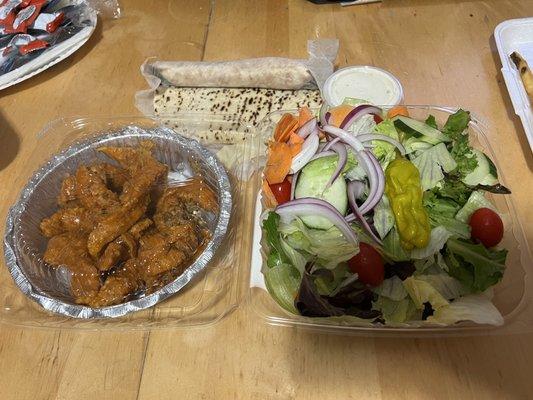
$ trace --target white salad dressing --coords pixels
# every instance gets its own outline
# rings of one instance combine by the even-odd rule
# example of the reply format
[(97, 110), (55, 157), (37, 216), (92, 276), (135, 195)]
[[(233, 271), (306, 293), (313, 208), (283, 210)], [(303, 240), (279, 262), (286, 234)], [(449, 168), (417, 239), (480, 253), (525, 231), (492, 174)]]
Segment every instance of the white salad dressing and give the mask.
[(384, 70), (375, 67), (367, 66), (353, 66), (341, 69), (332, 74), (326, 81), (324, 85), (322, 94), (327, 103), (331, 106), (336, 106), (341, 104), (345, 98), (350, 98), (363, 99), (372, 104), (379, 105), (396, 105), (401, 103), (403, 99), (403, 89), (398, 79), (390, 73)]

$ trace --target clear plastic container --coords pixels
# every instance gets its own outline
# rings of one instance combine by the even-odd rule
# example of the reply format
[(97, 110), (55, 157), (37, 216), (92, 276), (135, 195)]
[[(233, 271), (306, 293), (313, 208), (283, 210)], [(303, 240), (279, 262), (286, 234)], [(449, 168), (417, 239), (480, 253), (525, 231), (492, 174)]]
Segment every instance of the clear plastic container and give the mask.
[[(500, 211), (506, 215), (506, 230), (503, 245), (509, 249), (507, 268), (503, 281), (496, 286), (494, 302), (505, 318), (505, 325), (499, 328), (462, 324), (449, 327), (409, 328), (367, 327), (331, 324), (319, 319), (305, 318), (285, 312), (270, 296), (266, 290), (260, 270), (262, 263), (259, 243), (261, 232), (258, 222), (261, 211), (260, 194), (261, 179), (260, 162), (265, 153), (261, 144), (272, 135), (272, 130), (284, 111), (269, 114), (256, 129), (243, 125), (235, 116), (192, 113), (155, 120), (144, 117), (65, 118), (53, 121), (43, 129), (24, 170), (19, 172), (24, 182), (51, 156), (75, 141), (101, 133), (107, 133), (128, 125), (135, 125), (148, 128), (163, 124), (197, 139), (214, 153), (225, 148), (235, 152), (234, 165), (227, 170), (231, 178), (234, 205), (227, 238), (206, 270), (180, 292), (151, 308), (114, 319), (83, 320), (63, 317), (46, 311), (25, 296), (13, 282), (7, 268), (0, 268), (0, 322), (25, 327), (91, 330), (133, 330), (200, 327), (215, 324), (241, 304), (252, 309), (268, 324), (308, 329), (319, 332), (372, 336), (417, 337), (533, 332), (533, 285), (530, 272), (532, 257), (522, 228), (515, 212), (511, 196), (496, 196), (492, 199)], [(487, 153), (498, 164), (484, 132), (486, 128), (474, 118), (470, 126), (472, 140), (476, 147)], [(433, 114), (441, 124), (454, 109), (429, 106), (409, 106), (410, 111), (415, 118)], [(23, 185), (12, 189), (20, 192)], [(499, 170), (503, 182), (505, 172)], [(9, 205), (4, 204), (4, 211)]]
[[(501, 246), (509, 250), (503, 281), (495, 286), (493, 302), (504, 317), (505, 323), (500, 327), (484, 326), (466, 322), (446, 327), (400, 328), (381, 326), (338, 325), (326, 319), (303, 317), (289, 313), (279, 306), (266, 290), (261, 269), (263, 261), (260, 242), (261, 237), (260, 218), (262, 207), (259, 196), (257, 197), (251, 274), (249, 300), (254, 309), (268, 324), (306, 328), (318, 331), (377, 336), (394, 336), (465, 335), (507, 333), (519, 333), (533, 331), (533, 304), (532, 257), (520, 222), (517, 217), (511, 195), (493, 195), (490, 199), (504, 217), (505, 233)], [(486, 129), (479, 120), (473, 118), (469, 127), (471, 142), (474, 146), (488, 154), (498, 167), (498, 163), (484, 133)], [(454, 109), (432, 106), (407, 106), (413, 118), (424, 119), (431, 113), (435, 116), (439, 124), (443, 124)], [(271, 136), (276, 123), (285, 112), (297, 112), (294, 110), (273, 112), (259, 125), (258, 130), (264, 139)], [(501, 183), (505, 183), (504, 172), (498, 168)]]
[[(0, 322), (21, 326), (70, 329), (142, 329), (204, 326), (217, 322), (237, 307), (245, 290), (243, 278), (249, 264), (247, 251), (242, 251), (242, 244), (250, 235), (253, 205), (257, 191), (256, 179), (241, 179), (245, 174), (244, 167), (256, 169), (258, 154), (258, 138), (249, 127), (243, 126), (231, 116), (217, 116), (201, 114), (186, 114), (169, 118), (163, 122), (189, 137), (209, 137), (211, 140), (198, 140), (206, 147), (215, 153), (229, 146), (234, 155), (234, 165), (226, 169), (231, 180), (233, 205), (229, 226), (224, 240), (206, 269), (179, 292), (151, 308), (116, 318), (86, 320), (70, 318), (48, 312), (25, 296), (14, 283), (7, 268), (0, 268)], [(74, 142), (100, 134), (113, 132), (131, 124), (146, 128), (156, 127), (160, 122), (142, 117), (97, 118), (67, 118), (56, 120), (48, 124), (39, 135), (32, 153), (28, 159), (24, 170), (19, 172), (25, 183), (36, 170), (54, 155)], [(215, 131), (226, 134), (222, 140), (218, 140), (205, 133)], [(21, 186), (13, 189), (20, 192)]]

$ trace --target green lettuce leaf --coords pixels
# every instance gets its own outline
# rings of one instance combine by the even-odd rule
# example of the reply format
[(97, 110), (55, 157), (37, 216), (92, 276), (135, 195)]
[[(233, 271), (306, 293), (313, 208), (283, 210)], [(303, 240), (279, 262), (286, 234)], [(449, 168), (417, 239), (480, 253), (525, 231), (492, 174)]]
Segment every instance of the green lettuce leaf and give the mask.
[(374, 209), (374, 214), (373, 218), (375, 227), (379, 235), (382, 239), (385, 238), (390, 231), (394, 226), (395, 222), (394, 217), (389, 201), (388, 197), (384, 194), (380, 201)]
[(449, 304), (447, 300), (429, 283), (416, 277), (411, 276), (404, 280), (403, 284), (410, 297), (413, 301), (417, 309), (424, 310), (424, 303), (429, 302), (434, 310), (438, 309)]
[(385, 257), (393, 261), (409, 261), (410, 257), (409, 253), (404, 250), (401, 246), (400, 238), (398, 233), (396, 229), (392, 228), (387, 236), (383, 239), (383, 243), (382, 247)]
[(347, 280), (346, 276), (349, 275), (354, 278), (352, 273), (348, 273), (348, 268), (346, 263), (339, 263), (335, 268), (331, 269), (323, 269), (322, 271), (326, 271), (330, 274), (323, 274), (316, 277), (314, 281), (318, 291), (320, 295), (329, 296), (335, 293), (342, 288), (343, 283)]
[(348, 242), (338, 228), (332, 227), (327, 230), (318, 230), (307, 227), (300, 218), (296, 218), (289, 223), (285, 223), (281, 222), (278, 229), (289, 246), (295, 249), (317, 257), (316, 263), (330, 269), (335, 267), (340, 263), (348, 260), (358, 253), (359, 249)]
[(290, 264), (279, 264), (264, 271), (265, 284), (268, 291), (278, 304), (291, 313), (298, 314), (298, 312), (293, 304), (300, 285), (301, 277), (299, 271)]
[(474, 152), (469, 143), (467, 128), (470, 121), (470, 112), (459, 109), (458, 111), (449, 117), (442, 130), (443, 133), (450, 137), (453, 141), (450, 146), (451, 150), (451, 155), (457, 164), (457, 172), (463, 177), (467, 175), (477, 167), (478, 163)]
[(457, 213), (455, 217), (459, 222), (468, 223), (472, 214), (480, 208), (488, 208), (496, 212), (498, 212), (493, 204), (487, 199), (485, 197), (483, 193), (479, 191), (473, 191), (467, 201), (464, 205)]
[(429, 126), (430, 126), (435, 129), (438, 129), (438, 126), (435, 117), (433, 115), (429, 115), (425, 121), (425, 123)]
[(436, 274), (424, 274), (417, 277), (417, 279), (425, 281), (438, 291), (445, 299), (449, 300), (456, 299), (464, 295), (469, 293), (468, 289), (466, 288), (456, 279), (444, 272), (441, 272)]
[(438, 274), (443, 271), (448, 271), (449, 269), (443, 258), (441, 252), (438, 252), (433, 255), (425, 259), (414, 260), (414, 265), (416, 269), (415, 275), (421, 275), (425, 273), (434, 273)]
[[(395, 147), (393, 145), (383, 141), (376, 140), (371, 143), (375, 146), (371, 151), (375, 154), (382, 167), (384, 171), (388, 165), (391, 161), (395, 159), (396, 155)], [(394, 139), (399, 140), (399, 136), (397, 131), (392, 120), (387, 119), (376, 125), (374, 129), (375, 133), (383, 135), (388, 136)]]
[(361, 117), (357, 120), (349, 127), (348, 131), (355, 135), (368, 133), (373, 131), (376, 125), (373, 115), (368, 114)]
[(460, 109), (458, 111), (448, 117), (447, 121), (443, 127), (442, 132), (453, 140), (455, 140), (459, 138), (467, 128), (470, 121), (470, 112)]
[(437, 309), (432, 316), (428, 317), (427, 322), (436, 324), (449, 325), (462, 321), (471, 321), (480, 324), (486, 324), (499, 326), (503, 324), (504, 320), (501, 314), (487, 297), (483, 294), (472, 294), (456, 299), (448, 305)]
[(404, 287), (402, 281), (399, 277), (395, 276), (384, 280), (380, 286), (374, 288), (373, 292), (381, 296), (383, 296), (395, 301), (403, 300), (407, 296), (407, 292)]
[(507, 250), (491, 250), (486, 248), (481, 244), (477, 244), (461, 239), (452, 238), (448, 240), (445, 252), (445, 261), (449, 268), (448, 274), (460, 281), (464, 286), (473, 292), (481, 292), (494, 285), (502, 279), (507, 255)]
[(263, 222), (263, 230), (265, 239), (270, 249), (267, 259), (267, 266), (271, 268), (278, 265), (291, 263), (284, 251), (280, 240), (280, 236), (278, 231), (278, 227), (280, 220), (280, 216), (274, 212), (269, 212), (267, 218)]
[(451, 155), (457, 164), (457, 171), (463, 178), (475, 170), (478, 165), (477, 157), (469, 143), (467, 135), (460, 134), (457, 140), (454, 141), (451, 151)]
[(424, 193), (423, 204), (428, 212), (430, 223), (432, 227), (442, 226), (447, 229), (451, 233), (460, 237), (469, 238), (470, 236), (470, 229), (469, 225), (456, 219), (455, 216), (461, 207), (454, 200), (447, 198), (442, 198), (436, 195), (435, 191), (428, 191)]
[(418, 312), (414, 303), (410, 298), (405, 298), (398, 301), (392, 300), (386, 297), (380, 296), (373, 304), (373, 309), (381, 312), (382, 316), (386, 323), (400, 323), (408, 321), (414, 318), (418, 319), (421, 317), (414, 317), (420, 312)]
[(289, 259), (291, 263), (302, 275), (304, 271), (307, 263), (311, 257), (305, 255), (293, 248), (281, 237), (280, 242), (284, 253)]
[(406, 154), (410, 155), (410, 159), (419, 155), (423, 152), (433, 147), (433, 144), (423, 141), (416, 137), (412, 136), (403, 142), (403, 144), (406, 150)]
[(441, 182), (434, 188), (432, 190), (438, 197), (443, 198), (450, 199), (454, 201), (461, 207), (466, 203), (473, 189), (469, 187), (462, 182), (451, 175), (447, 175), (445, 179)]
[(430, 240), (427, 246), (423, 248), (416, 248), (411, 251), (411, 258), (416, 259), (424, 259), (440, 251), (444, 246), (452, 234), (445, 228), (441, 226), (432, 229), (430, 235)]
[(422, 152), (420, 155), (411, 160), (418, 169), (420, 173), (422, 189), (427, 190), (435, 187), (438, 183), (444, 179), (444, 175), (442, 171), (449, 172), (456, 168), (456, 163), (448, 151), (444, 143), (440, 143), (431, 148)]

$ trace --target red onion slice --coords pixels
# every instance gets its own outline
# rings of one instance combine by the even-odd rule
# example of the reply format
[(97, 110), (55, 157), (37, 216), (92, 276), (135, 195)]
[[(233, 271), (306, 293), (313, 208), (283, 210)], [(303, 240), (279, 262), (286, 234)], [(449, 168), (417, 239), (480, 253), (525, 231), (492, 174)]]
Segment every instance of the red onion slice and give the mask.
[[(323, 151), (328, 151), (331, 147), (333, 145), (336, 143), (340, 142), (341, 139), (339, 137), (335, 137), (335, 138), (331, 140), (324, 146)], [(328, 136), (329, 138), (329, 135)]]
[[(338, 161), (337, 166), (334, 172), (328, 181), (325, 186), (324, 191), (330, 188), (333, 183), (339, 176), (343, 170), (346, 164), (347, 160), (347, 151), (345, 145), (339, 143), (335, 143), (329, 147), (338, 155)], [(330, 142), (329, 144), (334, 143)]]
[(340, 138), (340, 140), (351, 146), (356, 152), (364, 150), (363, 144), (353, 135), (346, 131), (346, 130), (329, 125), (323, 127), (324, 131), (333, 136)]
[(326, 102), (323, 102), (320, 109), (319, 114), (319, 119), (321, 126), (323, 126), (327, 125), (327, 120), (326, 122), (325, 116), (328, 111), (328, 106)]
[(300, 171), (299, 171), (292, 175), (291, 186), (291, 191), (290, 200), (294, 200), (295, 190)]
[(351, 182), (351, 187), (352, 187), (355, 199), (360, 199), (364, 192), (365, 186), (364, 182), (356, 180)]
[(313, 161), (320, 158), (331, 156), (335, 155), (336, 153), (332, 151), (323, 151), (319, 153), (314, 155), (309, 162)]
[(405, 155), (406, 151), (403, 145), (398, 141), (388, 136), (380, 134), (360, 134), (362, 135), (357, 135), (357, 139), (363, 143), (376, 140), (384, 141), (389, 143), (396, 147), (400, 152), (403, 155)]
[(360, 211), (359, 207), (357, 205), (355, 198), (355, 190), (359, 190), (355, 186), (355, 182), (350, 182), (348, 185), (348, 199), (351, 207), (355, 215), (360, 222), (363, 227), (369, 234), (373, 240), (377, 243), (381, 245), (382, 243), (381, 239), (375, 234), (370, 226)]
[(365, 104), (367, 105), (360, 105), (351, 110), (346, 116), (342, 122), (339, 127), (342, 129), (349, 129), (353, 123), (357, 121), (360, 118), (365, 115), (371, 114), (380, 116), (383, 111), (379, 108), (371, 105)]
[(361, 214), (364, 215), (375, 207), (379, 202), (383, 196), (385, 184), (385, 178), (384, 173), (378, 161), (372, 152), (368, 151), (365, 151), (367, 158), (365, 158), (365, 161), (370, 163), (369, 169), (373, 170), (372, 176), (369, 180), (371, 190), (368, 197), (365, 202), (361, 205), (360, 210)]
[(300, 137), (304, 139), (308, 137), (311, 133), (318, 133), (318, 124), (316, 118), (313, 118), (307, 122), (301, 127), (298, 129), (297, 133)]
[(338, 228), (348, 241), (355, 246), (359, 245), (357, 236), (341, 214), (330, 204), (326, 201), (314, 198), (306, 198), (308, 197), (290, 201), (278, 206), (275, 211), (285, 222), (289, 222), (296, 217), (310, 215), (323, 217), (327, 219)]
[(312, 133), (305, 140), (303, 144), (300, 152), (293, 158), (290, 170), (290, 174), (294, 174), (303, 168), (312, 158), (316, 153), (318, 149), (320, 140), (318, 134)]

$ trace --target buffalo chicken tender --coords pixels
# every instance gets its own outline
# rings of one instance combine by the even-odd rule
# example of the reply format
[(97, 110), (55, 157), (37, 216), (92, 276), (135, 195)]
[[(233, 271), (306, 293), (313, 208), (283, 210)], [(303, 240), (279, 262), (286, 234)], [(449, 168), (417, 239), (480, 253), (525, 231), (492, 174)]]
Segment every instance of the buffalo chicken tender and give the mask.
[(58, 199), (59, 211), (41, 221), (41, 231), (49, 240), (43, 260), (53, 268), (62, 266), (71, 272), (71, 292), (76, 302), (93, 307), (103, 307), (124, 302), (136, 296), (153, 292), (176, 278), (193, 262), (211, 237), (202, 216), (206, 213), (215, 213), (219, 209), (215, 193), (201, 180), (194, 179), (169, 188), (166, 181), (168, 168), (152, 156), (153, 142), (145, 141), (138, 147), (105, 147), (98, 149), (116, 162), (119, 166), (108, 163), (80, 166), (75, 173), (66, 177), (62, 183)]

